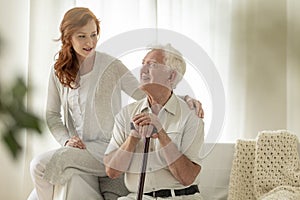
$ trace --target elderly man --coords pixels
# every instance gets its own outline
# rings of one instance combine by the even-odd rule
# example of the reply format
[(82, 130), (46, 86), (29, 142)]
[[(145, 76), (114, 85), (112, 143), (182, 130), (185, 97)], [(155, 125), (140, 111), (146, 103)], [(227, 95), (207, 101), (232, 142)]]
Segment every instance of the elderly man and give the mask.
[(180, 53), (170, 45), (153, 48), (148, 52), (143, 60), (143, 65), (140, 71), (140, 88), (147, 94), (146, 98), (137, 102), (130, 104), (122, 109), (116, 117), (112, 138), (106, 152), (104, 160), (106, 167), (106, 172), (110, 178), (116, 178), (125, 172), (125, 183), (128, 189), (131, 193), (128, 196), (119, 198), (121, 200), (132, 199), (136, 199), (141, 168), (145, 137), (151, 137), (148, 158), (148, 164), (146, 170), (143, 199), (186, 199), (190, 200), (195, 199), (201, 199), (200, 193), (197, 186), (199, 183), (199, 175), (201, 170), (200, 161), (200, 151), (204, 138), (204, 125), (202, 119), (197, 117), (194, 112), (188, 108), (187, 104), (172, 92), (175, 87), (185, 73), (186, 65)]

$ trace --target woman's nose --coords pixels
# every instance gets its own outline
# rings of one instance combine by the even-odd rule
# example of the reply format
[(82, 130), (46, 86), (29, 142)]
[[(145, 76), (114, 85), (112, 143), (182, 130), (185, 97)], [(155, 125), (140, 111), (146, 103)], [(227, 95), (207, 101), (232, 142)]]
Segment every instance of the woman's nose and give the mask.
[(87, 37), (86, 42), (88, 44), (93, 44), (93, 38), (89, 37)]

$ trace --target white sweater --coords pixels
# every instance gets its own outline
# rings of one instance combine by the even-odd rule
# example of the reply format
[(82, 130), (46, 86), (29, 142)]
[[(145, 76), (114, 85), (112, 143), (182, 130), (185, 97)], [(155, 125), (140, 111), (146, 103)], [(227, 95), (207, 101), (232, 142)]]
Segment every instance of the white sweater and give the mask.
[[(122, 63), (122, 62), (113, 57), (103, 53), (97, 52), (91, 77), (91, 85), (88, 92), (85, 111), (83, 130), (83, 140), (87, 146), (87, 150), (98, 160), (102, 162), (104, 152), (111, 137), (111, 134), (114, 122), (114, 116), (121, 110), (121, 91), (123, 91), (127, 94), (135, 99), (140, 99), (145, 96), (143, 92), (137, 89), (138, 85), (138, 81)], [(63, 86), (56, 77), (54, 69), (53, 69), (49, 79), (48, 94), (46, 113), (46, 119), (49, 129), (56, 140), (63, 146), (69, 138), (76, 134), (69, 110), (68, 101), (67, 101), (70, 88)]]

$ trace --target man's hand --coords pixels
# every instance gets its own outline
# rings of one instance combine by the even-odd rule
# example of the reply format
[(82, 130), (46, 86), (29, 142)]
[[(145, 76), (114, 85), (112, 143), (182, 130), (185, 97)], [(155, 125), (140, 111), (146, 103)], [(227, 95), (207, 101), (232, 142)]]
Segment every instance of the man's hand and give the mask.
[(203, 110), (201, 102), (197, 100), (190, 97), (191, 96), (186, 95), (184, 98), (185, 101), (192, 110), (195, 109), (196, 115), (200, 118), (204, 118), (204, 110)]
[(135, 115), (132, 120), (135, 125), (136, 128), (137, 126), (137, 131), (141, 138), (142, 137), (148, 137), (157, 138), (157, 134), (162, 128), (162, 126), (157, 116), (151, 113), (140, 113), (142, 114)]

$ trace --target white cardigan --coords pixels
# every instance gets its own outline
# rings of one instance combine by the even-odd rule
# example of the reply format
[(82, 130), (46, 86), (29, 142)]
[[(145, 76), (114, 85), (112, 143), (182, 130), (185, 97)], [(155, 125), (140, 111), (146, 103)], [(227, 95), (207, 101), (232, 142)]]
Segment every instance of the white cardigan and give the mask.
[[(142, 91), (138, 90), (138, 81), (123, 64), (122, 62), (111, 56), (104, 53), (96, 52), (95, 60), (91, 78), (92, 83), (88, 93), (87, 101), (85, 110), (85, 114), (83, 130), (83, 140), (87, 146), (87, 150), (98, 160), (102, 162), (104, 152), (111, 137), (111, 133), (114, 122), (114, 115), (120, 111), (121, 107), (121, 91), (123, 91), (127, 94), (135, 99), (142, 99), (145, 95)], [(57, 78), (53, 69), (49, 79), (48, 94), (46, 113), (46, 119), (49, 129), (56, 140), (63, 146), (68, 139), (77, 133), (74, 128), (73, 121), (69, 112), (68, 99), (69, 88), (62, 85)]]

